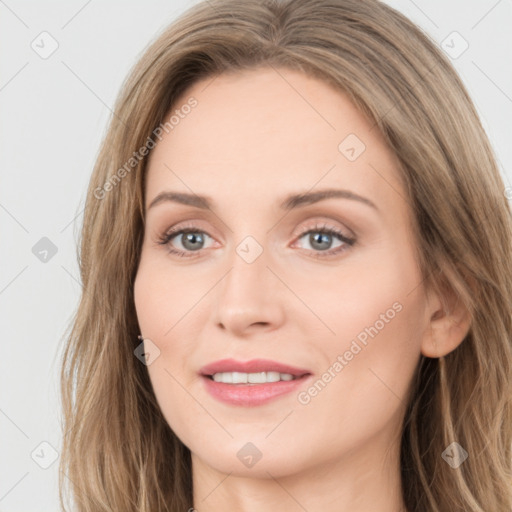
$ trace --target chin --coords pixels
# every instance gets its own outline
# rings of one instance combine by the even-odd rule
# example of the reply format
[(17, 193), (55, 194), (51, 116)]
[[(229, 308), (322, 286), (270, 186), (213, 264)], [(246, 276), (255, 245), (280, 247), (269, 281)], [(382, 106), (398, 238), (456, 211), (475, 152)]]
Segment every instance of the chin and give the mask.
[(271, 458), (263, 453), (260, 459), (255, 462), (244, 462), (238, 458), (236, 454), (232, 456), (223, 451), (221, 454), (217, 453), (203, 455), (195, 454), (194, 456), (200, 459), (202, 463), (212, 468), (221, 473), (239, 477), (246, 477), (262, 479), (277, 478), (288, 476), (299, 471), (300, 467), (283, 454), (273, 454)]

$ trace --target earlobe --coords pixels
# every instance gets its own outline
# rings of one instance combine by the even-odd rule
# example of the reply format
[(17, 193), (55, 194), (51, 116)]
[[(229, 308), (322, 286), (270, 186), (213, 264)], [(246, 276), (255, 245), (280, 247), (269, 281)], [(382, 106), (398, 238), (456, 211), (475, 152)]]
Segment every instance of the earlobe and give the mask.
[(471, 316), (468, 310), (461, 300), (452, 291), (450, 300), (444, 308), (438, 298), (433, 313), (431, 311), (429, 322), (423, 336), (421, 347), (421, 352), (425, 357), (436, 358), (447, 355), (458, 347), (463, 341), (469, 332), (471, 325)]

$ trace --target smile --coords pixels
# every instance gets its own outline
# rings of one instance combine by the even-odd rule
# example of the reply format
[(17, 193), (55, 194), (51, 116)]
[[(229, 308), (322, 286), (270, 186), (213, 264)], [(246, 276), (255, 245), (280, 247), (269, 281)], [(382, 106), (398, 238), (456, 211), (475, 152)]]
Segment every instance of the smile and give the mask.
[(299, 378), (287, 373), (281, 373), (273, 371), (267, 372), (248, 373), (238, 372), (228, 372), (216, 373), (210, 377), (216, 382), (221, 382), (227, 384), (260, 384), (283, 381), (290, 381)]

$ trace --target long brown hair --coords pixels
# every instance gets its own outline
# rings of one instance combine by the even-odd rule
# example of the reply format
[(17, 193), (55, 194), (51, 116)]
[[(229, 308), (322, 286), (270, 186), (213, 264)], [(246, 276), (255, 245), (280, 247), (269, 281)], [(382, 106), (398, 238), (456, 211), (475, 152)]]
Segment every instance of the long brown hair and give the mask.
[[(299, 70), (337, 86), (372, 122), (401, 162), (401, 172), (415, 216), (417, 250), (425, 285), (442, 293), (450, 288), (465, 305), (472, 317), (470, 332), (456, 350), (437, 359), (420, 356), (403, 425), (401, 451), (403, 497), (409, 512), (503, 512), (512, 510), (512, 216), (493, 151), (464, 85), (445, 56), (427, 36), (402, 14), (375, 0), (210, 0), (195, 5), (160, 35), (140, 59), (124, 84), (90, 181), (85, 208), (79, 257), (83, 291), (77, 313), (66, 335), (61, 377), (64, 433), (60, 469), (60, 499), (64, 508), (64, 491), (69, 485), (77, 511), (185, 511), (193, 506), (190, 453), (168, 426), (157, 404), (145, 366), (133, 355), (139, 332), (132, 292), (144, 233), (144, 177), (147, 161), (140, 149), (155, 141), (155, 128), (166, 123), (170, 109), (193, 82), (224, 72), (248, 69), (260, 65)], [(470, 455), (459, 467), (453, 468), (442, 459), (442, 452), (455, 441)]]

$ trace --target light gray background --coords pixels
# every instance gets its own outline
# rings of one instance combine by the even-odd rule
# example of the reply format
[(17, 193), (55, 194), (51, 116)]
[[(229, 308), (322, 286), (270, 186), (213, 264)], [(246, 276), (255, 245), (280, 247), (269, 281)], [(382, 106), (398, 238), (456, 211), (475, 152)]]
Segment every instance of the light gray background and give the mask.
[[(60, 451), (59, 364), (64, 330), (76, 307), (80, 292), (76, 244), (87, 183), (120, 85), (131, 66), (157, 34), (180, 13), (196, 2), (154, 0), (143, 2), (112, 0), (34, 1), (0, 0), (0, 33), (1, 63), (0, 81), (1, 143), (0, 231), (1, 235), (0, 296), (2, 351), (0, 359), (0, 512), (58, 510), (58, 460), (43, 470)], [(506, 187), (512, 186), (512, 70), (510, 57), (512, 48), (512, 0), (389, 0), (388, 2), (426, 30), (441, 47), (448, 44), (460, 52), (462, 39), (449, 35), (456, 30), (470, 47), (453, 61), (473, 98), (498, 157)], [(31, 250), (42, 237), (50, 238), (58, 252), (44, 263)], [(58, 42), (58, 49), (45, 60), (30, 47), (33, 42), (50, 49), (50, 40), (40, 41), (45, 30)]]

